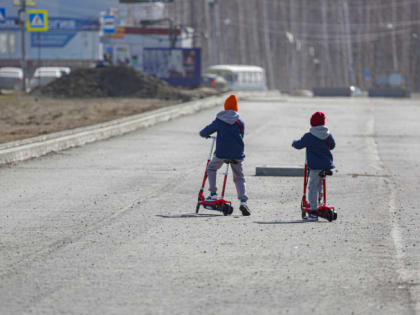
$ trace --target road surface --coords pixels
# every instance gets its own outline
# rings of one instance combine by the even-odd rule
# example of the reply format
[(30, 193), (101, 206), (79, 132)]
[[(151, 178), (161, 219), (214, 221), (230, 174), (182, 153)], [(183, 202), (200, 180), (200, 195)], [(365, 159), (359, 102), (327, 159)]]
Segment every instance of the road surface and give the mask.
[[(246, 124), (246, 153), (245, 172), (252, 214), (249, 218), (240, 215), (231, 176), (228, 181), (227, 196), (233, 201), (234, 213), (229, 217), (203, 209), (197, 216), (194, 211), (210, 143), (198, 136), (198, 131), (211, 121), (222, 106), (127, 135), (1, 168), (0, 247), (0, 314), (314, 314), (420, 314), (420, 147), (420, 106), (418, 100), (343, 98), (262, 98), (239, 102), (240, 114)], [(283, 177), (255, 177), (256, 166), (303, 166), (304, 152), (291, 149), (291, 142), (307, 131), (311, 114), (316, 111), (326, 112), (327, 124), (337, 143), (334, 155), (337, 171), (327, 181), (328, 201), (337, 207), (338, 220), (334, 222), (301, 223), (299, 210), (303, 178)]]

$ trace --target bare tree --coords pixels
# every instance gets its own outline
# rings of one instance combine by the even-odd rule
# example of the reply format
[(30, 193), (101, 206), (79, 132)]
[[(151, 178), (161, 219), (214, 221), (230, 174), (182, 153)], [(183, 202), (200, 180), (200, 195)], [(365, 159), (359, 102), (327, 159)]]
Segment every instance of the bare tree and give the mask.
[[(367, 1), (357, 0), (218, 0), (216, 8), (217, 40), (217, 61), (223, 63), (257, 64), (265, 67), (270, 87), (286, 90), (319, 86), (344, 86), (350, 83), (367, 88), (372, 85), (381, 73), (400, 72), (413, 89), (419, 90), (420, 55), (420, 25), (418, 21), (420, 14), (420, 0), (371, 0)], [(202, 48), (203, 64), (204, 69), (209, 63), (210, 36), (210, 14), (208, 0), (176, 0), (174, 9), (170, 10), (178, 24), (188, 25), (194, 28), (194, 46)], [(370, 70), (371, 82), (366, 81), (364, 70)]]

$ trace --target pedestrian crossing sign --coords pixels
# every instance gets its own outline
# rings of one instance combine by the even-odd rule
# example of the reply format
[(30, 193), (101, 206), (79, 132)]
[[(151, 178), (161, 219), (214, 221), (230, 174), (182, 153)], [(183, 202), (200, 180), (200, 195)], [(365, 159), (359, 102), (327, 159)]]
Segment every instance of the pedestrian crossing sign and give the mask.
[(39, 32), (48, 31), (48, 14), (47, 10), (28, 10), (27, 12), (28, 16), (27, 21), (27, 30), (30, 32)]
[(1, 24), (5, 23), (6, 19), (6, 13), (5, 8), (0, 8), (0, 24)]

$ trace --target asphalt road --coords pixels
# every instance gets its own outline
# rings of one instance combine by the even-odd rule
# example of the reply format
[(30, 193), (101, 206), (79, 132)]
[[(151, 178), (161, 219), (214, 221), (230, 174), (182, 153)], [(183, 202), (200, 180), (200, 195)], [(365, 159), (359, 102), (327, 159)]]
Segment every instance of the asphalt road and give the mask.
[[(233, 200), (234, 212), (230, 218), (204, 209), (196, 216), (194, 210), (210, 143), (198, 136), (198, 131), (213, 119), (218, 109), (209, 110), (124, 136), (13, 165), (1, 167), (0, 248), (0, 314), (313, 314), (420, 314), (420, 112), (419, 100), (284, 98), (278, 99), (257, 99), (241, 102), (238, 109), (246, 124), (246, 157), (245, 171), (252, 215), (248, 218), (240, 215), (230, 176), (226, 195)], [(255, 166), (303, 166), (305, 153), (291, 148), (292, 140), (300, 137), (308, 128), (310, 115), (319, 109), (327, 114), (327, 125), (338, 143), (334, 153), (337, 170), (327, 183), (329, 203), (336, 206), (339, 219), (335, 222), (301, 223), (300, 216), (302, 178), (255, 177)]]

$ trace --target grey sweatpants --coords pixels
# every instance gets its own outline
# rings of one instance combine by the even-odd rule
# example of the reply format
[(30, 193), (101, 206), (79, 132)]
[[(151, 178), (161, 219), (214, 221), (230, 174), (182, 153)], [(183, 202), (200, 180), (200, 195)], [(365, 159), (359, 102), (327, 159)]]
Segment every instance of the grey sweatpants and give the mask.
[(319, 192), (321, 191), (322, 187), (322, 178), (318, 174), (322, 171), (320, 170), (315, 170), (311, 169), (309, 173), (308, 190), (308, 198), (310, 205), (311, 210), (317, 210), (318, 208), (318, 200)]
[[(249, 199), (246, 195), (246, 185), (242, 167), (242, 160), (234, 160), (238, 163), (234, 164), (230, 163), (233, 174), (233, 180), (235, 184), (237, 192), (237, 196), (239, 200), (243, 201), (247, 201)], [(217, 171), (223, 166), (225, 159), (220, 159), (215, 156), (210, 162), (207, 168), (208, 179), (209, 183), (209, 191), (217, 193), (216, 181)]]

